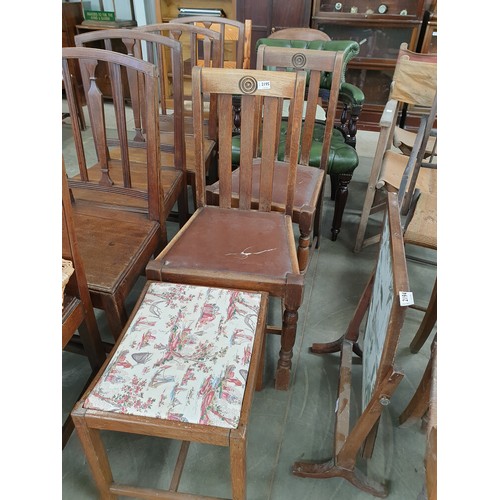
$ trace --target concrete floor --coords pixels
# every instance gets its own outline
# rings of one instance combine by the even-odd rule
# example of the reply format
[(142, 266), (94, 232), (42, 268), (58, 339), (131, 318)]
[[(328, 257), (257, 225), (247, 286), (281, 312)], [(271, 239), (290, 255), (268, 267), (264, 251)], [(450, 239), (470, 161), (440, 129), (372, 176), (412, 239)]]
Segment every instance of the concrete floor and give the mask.
[[(349, 186), (349, 196), (339, 237), (335, 243), (329, 239), (333, 210), (328, 181), (324, 200), (321, 248), (315, 252), (307, 275), (305, 297), (299, 312), (299, 322), (293, 360), (292, 386), (286, 393), (273, 388), (273, 376), (279, 348), (279, 338), (272, 336), (267, 340), (265, 388), (255, 394), (248, 435), (247, 470), (248, 500), (326, 500), (336, 498), (344, 500), (358, 500), (374, 498), (340, 478), (322, 480), (298, 478), (290, 473), (293, 462), (300, 459), (320, 461), (332, 457), (332, 419), (338, 379), (338, 355), (317, 356), (307, 352), (311, 343), (334, 340), (343, 334), (375, 262), (376, 246), (368, 247), (356, 255), (352, 251), (378, 133), (359, 131), (358, 136), (360, 163)], [(416, 309), (408, 309), (398, 349), (397, 364), (406, 375), (383, 413), (373, 456), (368, 462), (358, 459), (358, 467), (373, 479), (386, 482), (389, 488), (388, 500), (412, 500), (424, 498), (424, 467), (425, 435), (418, 424), (400, 429), (396, 420), (411, 398), (419, 382), (429, 358), (431, 335), (419, 353), (410, 354), (409, 345), (424, 314)], [(116, 479), (145, 486), (164, 487), (168, 484), (178, 448), (178, 442), (138, 436), (106, 433), (104, 437)], [(192, 444), (179, 489), (201, 495), (231, 497), (228, 448)], [(62, 498), (70, 500), (96, 499), (98, 495), (75, 432), (62, 453)], [(62, 415), (64, 420), (90, 371), (86, 359), (63, 351), (63, 388)], [(408, 267), (411, 289), (417, 304), (425, 306), (430, 295), (436, 274), (436, 266), (417, 262), (408, 257)], [(408, 246), (407, 257), (418, 256), (435, 261), (435, 252)], [(71, 127), (63, 121), (63, 150), (71, 157), (69, 150)], [(361, 365), (353, 365), (353, 384), (359, 385)], [(136, 297), (142, 286), (141, 281), (129, 298), (129, 307), (133, 306)], [(103, 314), (96, 312), (102, 334), (107, 335)], [(353, 407), (352, 418), (359, 414), (359, 404)], [(376, 225), (370, 225), (368, 230), (373, 231)]]

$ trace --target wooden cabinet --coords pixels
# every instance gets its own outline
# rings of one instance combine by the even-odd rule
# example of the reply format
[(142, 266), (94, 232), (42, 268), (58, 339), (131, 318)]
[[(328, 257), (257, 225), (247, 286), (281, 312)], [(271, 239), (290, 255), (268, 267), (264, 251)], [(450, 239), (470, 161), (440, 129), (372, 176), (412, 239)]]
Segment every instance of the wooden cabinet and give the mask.
[(419, 39), (418, 52), (427, 53), (437, 54), (437, 0), (434, 0), (428, 10), (424, 13), (421, 34)]
[(76, 25), (80, 24), (83, 20), (82, 8), (80, 2), (62, 2), (62, 47), (70, 47), (74, 46), (74, 37), (76, 34)]
[[(155, 0), (156, 23), (164, 23), (172, 21), (179, 17), (180, 12), (179, 8), (208, 9), (219, 9), (223, 12), (223, 16), (228, 19), (236, 19), (236, 10), (237, 0)], [(180, 39), (182, 46), (184, 66), (184, 94), (188, 99), (191, 94), (191, 42), (188, 34), (183, 34)], [(225, 34), (224, 54), (225, 64), (231, 66), (229, 62), (235, 60), (236, 54), (235, 38), (229, 33), (230, 29)], [(167, 59), (164, 68), (164, 78), (169, 88), (171, 88), (171, 79), (170, 64)], [(170, 90), (167, 89), (167, 97), (171, 98)], [(218, 30), (217, 26), (211, 29)], [(204, 13), (199, 15), (209, 15)]]
[(236, 6), (237, 0), (155, 0), (156, 14), (156, 22), (158, 23), (167, 22), (179, 16), (179, 8), (215, 9), (222, 9), (226, 17), (230, 19), (236, 19)]
[[(77, 33), (77, 25), (83, 21), (83, 14), (80, 2), (62, 2), (62, 47), (72, 47), (75, 45), (74, 38)], [(83, 107), (86, 103), (81, 74), (79, 65), (74, 61), (69, 60), (68, 63), (73, 77), (77, 108), (78, 119), (81, 130), (86, 130), (86, 124)], [(69, 116), (69, 113), (62, 113), (63, 119)], [(62, 86), (63, 93), (66, 91), (63, 81)]]
[[(83, 16), (81, 4), (80, 2), (62, 2), (62, 47), (74, 47), (74, 37), (77, 33), (77, 28), (75, 27), (83, 21)], [(78, 65), (73, 65), (72, 72), (75, 76), (76, 84), (76, 88), (79, 95), (80, 102), (84, 102), (81, 75)]]
[(334, 40), (348, 39), (357, 41), (360, 45), (359, 56), (350, 61), (347, 72), (346, 81), (362, 89), (365, 95), (365, 101), (358, 125), (361, 129), (377, 130), (382, 110), (388, 98), (399, 48), (402, 42), (407, 42), (410, 50), (415, 50), (421, 29), (424, 12), (430, 3), (429, 0), (369, 0), (362, 3), (357, 0), (344, 0), (340, 2), (332, 0), (314, 0), (311, 23), (311, 27), (324, 31)]
[(273, 31), (289, 27), (309, 27), (311, 15), (311, 0), (238, 0), (237, 5), (237, 20), (243, 21), (247, 19), (252, 19), (252, 38), (251, 61), (251, 67), (255, 69), (256, 55), (255, 44), (258, 39), (267, 37)]

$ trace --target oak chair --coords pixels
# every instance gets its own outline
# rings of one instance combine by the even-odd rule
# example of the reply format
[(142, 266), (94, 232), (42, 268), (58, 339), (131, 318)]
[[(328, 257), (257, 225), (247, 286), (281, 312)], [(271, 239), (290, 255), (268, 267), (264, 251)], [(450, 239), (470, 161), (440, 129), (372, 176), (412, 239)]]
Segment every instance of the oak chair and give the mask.
[[(304, 279), (300, 272), (295, 247), (292, 220), (295, 186), (297, 176), (298, 148), (305, 82), (305, 73), (292, 73), (194, 67), (193, 72), (193, 111), (196, 163), (197, 209), (188, 222), (146, 268), (146, 277), (153, 280), (264, 291), (282, 300), (282, 328), (268, 325), (268, 332), (281, 334), (281, 345), (275, 384), (278, 389), (288, 389), (291, 373), (291, 361), (297, 328), (298, 310), (302, 300)], [(219, 184), (220, 188), (218, 206), (207, 205), (204, 164), (202, 154), (203, 102), (205, 96), (218, 95)], [(243, 112), (247, 118), (242, 124), (242, 150), (240, 166), (239, 201), (237, 206), (232, 205), (232, 169), (231, 152), (232, 130), (232, 95), (240, 95)], [(290, 99), (293, 118), (287, 123), (291, 146), (289, 156), (281, 162), (276, 160), (283, 99)], [(284, 212), (272, 211), (273, 171), (284, 166), (288, 174)], [(252, 176), (255, 166), (260, 166), (261, 178), (257, 210), (252, 203)], [(258, 158), (254, 153), (254, 137), (261, 138)]]
[[(312, 50), (343, 53), (343, 62), (340, 77), (340, 88), (336, 83), (338, 75), (325, 70), (321, 74), (317, 96), (321, 105), (327, 109), (326, 120), (333, 120), (334, 126), (330, 141), (331, 152), (329, 156), (326, 171), (330, 178), (331, 188), (331, 199), (335, 201), (335, 207), (331, 229), (332, 240), (336, 240), (340, 231), (344, 211), (348, 196), (348, 187), (354, 171), (360, 162), (355, 147), (355, 133), (354, 128), (349, 132), (350, 127), (345, 126), (345, 109), (341, 116), (341, 125), (335, 124), (335, 115), (338, 101), (346, 102), (347, 91), (341, 90), (348, 88), (345, 79), (346, 64), (359, 50), (358, 43), (351, 41), (325, 41), (324, 39), (308, 40), (273, 38), (264, 38), (257, 41), (256, 46), (259, 47), (263, 45), (271, 47), (293, 48), (297, 51), (304, 50)], [(310, 158), (310, 164), (319, 167), (321, 155), (312, 154)], [(275, 36), (286, 31), (284, 36), (302, 32), (291, 29), (293, 31), (283, 30), (276, 31), (271, 35)], [(320, 131), (318, 140), (314, 134), (314, 141), (321, 141), (322, 134)], [(333, 93), (334, 98), (330, 99), (332, 88), (338, 89)], [(324, 33), (318, 30), (319, 36), (324, 37)], [(306, 87), (306, 94), (309, 95), (309, 89)], [(318, 121), (317, 127), (322, 129)], [(235, 155), (237, 150), (235, 145)]]
[[(109, 359), (86, 393), (76, 405), (72, 413), (78, 435), (101, 498), (114, 499), (124, 495), (138, 498), (205, 499), (216, 498), (201, 490), (202, 496), (178, 491), (190, 442), (229, 447), (232, 499), (246, 500), (246, 445), (248, 422), (254, 391), (262, 369), (261, 360), (268, 302), (267, 293), (148, 281)], [(168, 490), (115, 482), (105, 446), (100, 434), (101, 430), (171, 439), (182, 441)], [(125, 442), (119, 453), (128, 452), (132, 445)]]
[[(168, 57), (173, 78), (173, 90), (175, 98), (171, 131), (167, 134), (160, 134), (159, 141), (161, 153), (161, 179), (164, 195), (164, 210), (167, 217), (173, 212), (174, 205), (177, 205), (179, 225), (185, 223), (188, 217), (188, 207), (186, 187), (187, 179), (186, 139), (184, 131), (183, 98), (183, 72), (180, 43), (168, 37), (122, 28), (124, 29), (95, 30), (75, 36), (75, 45), (79, 47), (91, 47), (97, 43), (103, 44), (106, 50), (113, 51), (123, 50), (130, 56), (147, 61), (158, 66), (158, 73), (161, 74), (161, 61)], [(116, 120), (117, 128), (128, 135), (129, 143), (125, 146), (126, 137), (107, 136), (107, 146), (116, 146), (108, 152), (112, 159), (121, 161), (123, 148), (127, 148), (128, 159), (136, 165), (145, 165), (147, 160), (148, 137), (144, 120), (143, 99), (143, 83), (133, 74), (124, 74), (121, 79), (126, 79), (130, 90), (130, 106), (122, 100), (122, 95), (113, 97), (114, 102), (123, 102), (123, 106), (132, 112), (133, 122), (129, 125), (126, 121), (121, 123)], [(136, 177), (140, 182), (144, 183), (146, 171), (143, 167), (142, 178)], [(158, 135), (156, 131), (152, 139), (155, 149)], [(163, 96), (163, 88), (161, 84), (158, 90), (159, 96)], [(136, 176), (141, 175), (136, 171)]]
[[(69, 278), (65, 278), (65, 285), (63, 291), (62, 316), (62, 349), (84, 355), (88, 358), (92, 373), (82, 392), (82, 394), (105, 360), (105, 348), (100, 335), (89, 292), (83, 260), (80, 254), (73, 218), (69, 189), (63, 160), (62, 169), (62, 259), (71, 262), (72, 272)], [(63, 424), (62, 433), (62, 447), (64, 448), (74, 428), (70, 414)]]
[[(176, 181), (173, 185), (173, 192), (180, 195), (185, 188), (184, 171), (180, 168), (160, 172), (160, 160), (158, 114), (158, 72), (154, 64), (109, 50), (74, 47), (62, 50), (63, 75), (66, 80), (70, 78), (68, 62), (72, 60), (80, 63), (89, 113), (92, 135), (84, 141), (75, 116), (71, 121), (79, 174), (67, 180), (72, 194), (73, 218), (81, 255), (84, 263), (89, 290), (94, 307), (104, 310), (111, 332), (116, 340), (127, 318), (125, 299), (144, 270), (147, 263), (166, 242), (166, 210), (160, 176), (167, 175)], [(147, 161), (143, 163), (134, 162), (131, 158), (121, 80), (127, 73), (142, 83), (142, 118), (148, 139), (146, 149)], [(94, 77), (98, 64), (108, 64), (114, 87), (114, 105), (105, 107), (102, 94)], [(120, 139), (119, 153), (123, 161), (111, 156), (107, 140), (109, 136)], [(68, 92), (68, 103), (71, 111), (75, 104), (73, 95)], [(68, 158), (65, 162), (68, 170)]]
[[(310, 259), (310, 246), (319, 246), (321, 213), (325, 176), (333, 153), (330, 145), (333, 132), (334, 111), (336, 107), (336, 99), (330, 99), (326, 122), (319, 122), (316, 118), (319, 88), (322, 71), (330, 71), (333, 76), (331, 80), (333, 95), (338, 96), (343, 56), (342, 52), (332, 52), (262, 46), (258, 48), (257, 63), (257, 70), (300, 71), (306, 70), (308, 74), (308, 97), (305, 108), (305, 117), (302, 125), (299, 164), (297, 168), (292, 219), (298, 225), (300, 234), (297, 252), (300, 271), (305, 273)], [(286, 164), (279, 164), (274, 170), (272, 210), (285, 211), (286, 188), (288, 183)], [(292, 145), (287, 139), (288, 117), (281, 121), (277, 156), (280, 160), (289, 157)], [(254, 165), (255, 172), (252, 178), (252, 202), (257, 206), (261, 179), (259, 165)], [(220, 182), (207, 187), (207, 202), (214, 205), (218, 202)], [(237, 204), (240, 168), (236, 168), (232, 175), (232, 203)], [(240, 151), (242, 138), (239, 134), (233, 138), (233, 161), (238, 161), (239, 154), (234, 155), (234, 150)], [(254, 151), (257, 152), (258, 137), (254, 136)]]
[[(322, 463), (296, 462), (293, 467), (293, 474), (300, 477), (315, 478), (343, 477), (359, 489), (378, 497), (386, 497), (387, 488), (364, 475), (356, 466), (357, 456), (360, 451), (365, 459), (372, 456), (378, 424), (383, 408), (390, 403), (390, 398), (402, 379), (403, 373), (395, 368), (395, 359), (400, 332), (403, 325), (407, 305), (412, 302), (408, 298), (409, 286), (398, 201), (396, 193), (388, 193), (382, 233), (376, 266), (362, 294), (355, 312), (343, 336), (332, 342), (313, 344), (310, 349), (312, 353), (321, 354), (340, 352), (339, 378), (335, 413), (333, 458)], [(362, 390), (360, 395), (355, 395), (351, 385), (353, 352), (362, 356)], [(350, 411), (355, 406), (354, 398), (361, 396), (361, 413), (354, 422), (350, 422)], [(366, 321), (361, 342), (360, 329), (366, 314)]]
[[(426, 160), (434, 123), (437, 115), (437, 89), (436, 85), (437, 65), (435, 56), (426, 56), (432, 60), (413, 59), (403, 52), (397, 62), (389, 100), (386, 105), (380, 121), (380, 133), (370, 175), (357, 233), (354, 251), (358, 252), (363, 248), (378, 241), (379, 234), (366, 238), (367, 228), (370, 216), (383, 209), (385, 201), (384, 191), (390, 190), (399, 192), (402, 215), (407, 215), (419, 194), (437, 196), (437, 170), (432, 156)], [(409, 156), (393, 147), (398, 118), (401, 108), (405, 102), (419, 109), (420, 123), (412, 144)]]

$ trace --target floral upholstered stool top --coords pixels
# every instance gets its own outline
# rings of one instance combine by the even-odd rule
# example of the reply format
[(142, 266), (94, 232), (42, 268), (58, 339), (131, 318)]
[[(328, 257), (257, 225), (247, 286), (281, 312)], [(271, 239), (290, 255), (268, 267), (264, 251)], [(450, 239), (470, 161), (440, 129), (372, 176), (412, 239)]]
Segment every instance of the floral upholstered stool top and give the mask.
[[(104, 447), (98, 434), (98, 429), (114, 430), (235, 447), (231, 454), (232, 488), (233, 498), (245, 498), (245, 438), (248, 415), (259, 370), (263, 338), (265, 330), (268, 296), (262, 293), (149, 281), (146, 285), (126, 327), (117, 343), (111, 358), (72, 412), (75, 425), (97, 485), (103, 498), (113, 498), (114, 492), (135, 491), (139, 488), (114, 483)], [(177, 491), (180, 476), (172, 479), (170, 491)]]

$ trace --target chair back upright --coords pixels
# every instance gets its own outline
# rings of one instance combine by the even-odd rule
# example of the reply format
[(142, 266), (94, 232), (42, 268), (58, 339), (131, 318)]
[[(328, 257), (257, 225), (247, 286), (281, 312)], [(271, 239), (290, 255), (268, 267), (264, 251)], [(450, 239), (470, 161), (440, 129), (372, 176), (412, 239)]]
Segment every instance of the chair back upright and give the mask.
[[(68, 180), (70, 189), (79, 189), (99, 193), (107, 192), (106, 202), (101, 195), (99, 203), (114, 208), (118, 207), (146, 214), (148, 218), (159, 222), (164, 230), (165, 218), (163, 204), (163, 192), (160, 180), (160, 166), (158, 94), (158, 69), (151, 63), (115, 51), (82, 47), (72, 47), (62, 49), (63, 77), (68, 84), (68, 106), (73, 117), (76, 98), (69, 83), (71, 79), (69, 61), (75, 60), (79, 61), (86, 96), (95, 151), (95, 155), (85, 143), (76, 119), (71, 120), (79, 175)], [(128, 128), (123, 82), (126, 77), (133, 87), (141, 88), (140, 126), (136, 128), (136, 132), (144, 130), (148, 139), (146, 147), (147, 164), (137, 164), (130, 159), (134, 141), (129, 139), (131, 132)], [(113, 106), (105, 112), (103, 91), (99, 88), (99, 80), (97, 76), (99, 65), (107, 65), (111, 81)], [(119, 157), (110, 158), (108, 146), (111, 141), (119, 144)]]
[[(192, 91), (189, 83), (193, 67), (198, 65), (206, 67), (223, 67), (222, 33), (199, 25), (170, 21), (172, 22), (146, 25), (136, 28), (134, 30), (173, 38), (181, 44), (182, 64), (185, 77), (183, 83), (183, 89), (184, 109), (184, 117), (190, 116), (192, 110), (190, 101)], [(173, 105), (175, 111), (176, 102), (178, 94), (172, 91), (172, 78), (173, 70), (167, 53), (164, 49), (161, 53), (159, 68), (162, 84), (160, 126), (160, 131), (170, 131), (171, 114), (169, 112)], [(215, 124), (216, 104), (211, 101), (209, 109), (215, 112), (208, 114), (208, 136), (213, 140), (215, 136)], [(185, 119), (185, 133), (192, 133), (190, 119)]]
[(223, 208), (232, 208), (232, 146), (233, 114), (232, 95), (241, 96), (241, 109), (245, 119), (241, 125), (241, 142), (239, 192), (237, 209), (252, 209), (252, 173), (254, 165), (258, 165), (260, 174), (260, 186), (257, 206), (259, 211), (271, 211), (274, 167), (278, 162), (278, 151), (283, 103), (285, 99), (290, 99), (290, 113), (293, 118), (289, 120), (287, 132), (287, 150), (283, 159), (288, 167), (288, 176), (286, 190), (285, 213), (291, 216), (293, 211), (293, 201), (299, 153), (300, 130), (306, 77), (305, 72), (292, 73), (251, 70), (205, 68), (197, 67), (193, 68), (193, 111), (196, 158), (196, 182), (198, 207), (206, 205), (205, 178), (202, 141), (204, 140), (202, 132), (203, 119), (202, 106), (204, 96), (216, 94), (218, 102), (219, 185), (219, 206)]
[[(306, 71), (308, 80), (307, 89), (307, 97), (300, 144), (300, 158), (299, 163), (303, 165), (309, 165), (310, 161), (311, 151), (315, 139), (314, 135), (316, 122), (316, 115), (318, 108), (322, 73), (326, 71), (332, 74), (330, 91), (332, 96), (328, 102), (324, 132), (322, 141), (320, 168), (327, 173), (330, 151), (330, 144), (334, 127), (335, 112), (337, 105), (343, 65), (343, 52), (322, 51), (314, 50), (277, 47), (262, 45), (258, 49), (256, 69), (287, 71)], [(290, 147), (288, 140), (292, 139), (287, 135), (286, 152)]]

